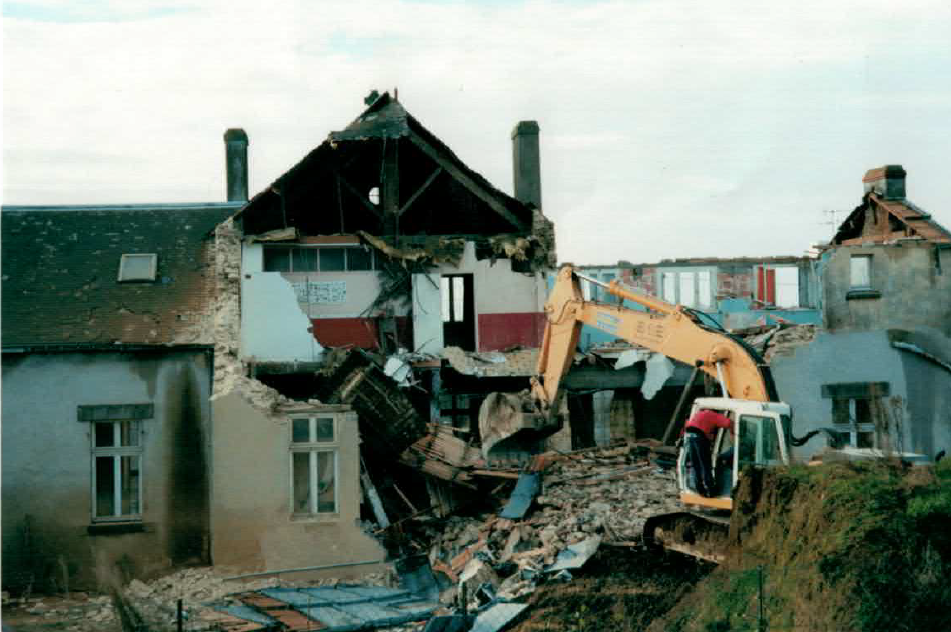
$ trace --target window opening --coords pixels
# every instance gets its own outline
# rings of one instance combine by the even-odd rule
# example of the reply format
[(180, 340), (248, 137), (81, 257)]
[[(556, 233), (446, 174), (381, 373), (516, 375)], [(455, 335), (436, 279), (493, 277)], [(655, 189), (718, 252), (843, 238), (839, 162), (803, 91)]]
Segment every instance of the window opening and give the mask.
[(334, 417), (309, 417), (307, 418), (292, 418), (291, 423), (291, 489), (292, 513), (297, 515), (337, 514), (337, 467), (338, 447), (336, 443), (336, 423)]
[(850, 260), (850, 287), (853, 289), (871, 289), (870, 271), (871, 265), (871, 255), (853, 255)]
[(666, 273), (662, 273), (662, 297), (666, 302), (676, 304), (677, 302), (676, 277), (674, 273), (664, 272)]
[(295, 273), (318, 272), (369, 271), (376, 269), (374, 251), (360, 246), (333, 246), (321, 247), (307, 246), (299, 247), (277, 246), (267, 246), (264, 248), (263, 267), (264, 272), (280, 272)]
[(679, 272), (679, 288), (680, 304), (686, 307), (696, 307), (695, 294), (695, 285), (694, 281), (695, 277), (693, 272)]
[(700, 308), (708, 308), (712, 306), (711, 279), (711, 275), (709, 271), (701, 271), (697, 273), (697, 283), (698, 303)]
[(141, 519), (141, 491), (142, 487), (141, 464), (142, 451), (141, 438), (141, 422), (137, 420), (95, 421), (92, 435), (93, 481), (93, 521), (110, 520), (132, 520)]
[(839, 439), (845, 445), (858, 448), (876, 448), (875, 427), (872, 412), (872, 403), (870, 399), (864, 398), (834, 398), (832, 402), (833, 410), (833, 423)]

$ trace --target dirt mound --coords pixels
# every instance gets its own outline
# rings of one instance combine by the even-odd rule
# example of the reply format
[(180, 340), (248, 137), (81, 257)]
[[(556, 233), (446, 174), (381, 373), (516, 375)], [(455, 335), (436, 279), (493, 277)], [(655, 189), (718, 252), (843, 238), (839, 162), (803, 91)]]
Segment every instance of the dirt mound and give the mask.
[(675, 554), (659, 554), (641, 549), (628, 549), (620, 547), (604, 547), (584, 566), (583, 575), (568, 583), (552, 583), (541, 586), (530, 598), (530, 616), (513, 628), (513, 632), (560, 631), (583, 630), (587, 632), (644, 630), (649, 623), (666, 612), (703, 577), (713, 569), (712, 565)]
[(951, 604), (951, 587), (946, 580), (951, 569), (951, 462), (932, 467), (910, 468), (895, 462), (836, 463), (817, 467), (746, 471), (736, 492), (730, 535), (735, 547), (728, 560), (661, 620), (655, 621), (649, 630), (723, 630), (756, 629), (762, 619), (767, 629), (890, 631), (951, 629), (951, 609), (939, 606)]

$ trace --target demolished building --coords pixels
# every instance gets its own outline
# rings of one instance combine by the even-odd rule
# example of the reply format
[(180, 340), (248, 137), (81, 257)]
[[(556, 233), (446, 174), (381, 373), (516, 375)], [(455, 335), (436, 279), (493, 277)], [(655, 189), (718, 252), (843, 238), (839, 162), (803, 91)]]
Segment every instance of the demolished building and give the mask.
[[(501, 192), (465, 164), (386, 92), (344, 129), (332, 134), (216, 230), (219, 285), (214, 392), (212, 399), (215, 474), (211, 491), (212, 558), (216, 564), (271, 569), (293, 562), (297, 567), (383, 558), (380, 545), (357, 525), (362, 492), (383, 498), (372, 515), (378, 525), (430, 503), (413, 485), (399, 485), (391, 464), (434, 423), (450, 423), (465, 440), (477, 440), (476, 415), (483, 396), (493, 390), (507, 390), (535, 370), (522, 348), (538, 347), (544, 323), (545, 276), (555, 259), (553, 226), (542, 214), (537, 123), (520, 122), (512, 133), (516, 198)], [(461, 367), (469, 363), (496, 365), (496, 371), (474, 372)], [(280, 481), (291, 450), (291, 483)], [(294, 502), (287, 512), (288, 486)]]
[(820, 428), (828, 429), (799, 450), (805, 458), (829, 447), (867, 448), (893, 454), (919, 454), (929, 459), (951, 447), (951, 274), (951, 233), (906, 197), (906, 171), (896, 164), (870, 170), (863, 177), (864, 194), (860, 203), (842, 223), (830, 243), (821, 248), (818, 267), (822, 298), (822, 327), (811, 340), (802, 340), (771, 357), (771, 366), (781, 395), (796, 411), (795, 425), (797, 434)]

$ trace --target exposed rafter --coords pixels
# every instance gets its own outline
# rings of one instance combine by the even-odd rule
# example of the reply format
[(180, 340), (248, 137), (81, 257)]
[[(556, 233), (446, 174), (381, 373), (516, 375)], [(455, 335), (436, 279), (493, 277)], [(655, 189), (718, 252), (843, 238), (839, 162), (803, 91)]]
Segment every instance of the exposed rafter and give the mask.
[(414, 132), (411, 132), (408, 137), (417, 147), (433, 160), (469, 191), (485, 203), (494, 211), (508, 221), (519, 231), (528, 231), (528, 227), (517, 217), (469, 176), (445, 158), (424, 139)]

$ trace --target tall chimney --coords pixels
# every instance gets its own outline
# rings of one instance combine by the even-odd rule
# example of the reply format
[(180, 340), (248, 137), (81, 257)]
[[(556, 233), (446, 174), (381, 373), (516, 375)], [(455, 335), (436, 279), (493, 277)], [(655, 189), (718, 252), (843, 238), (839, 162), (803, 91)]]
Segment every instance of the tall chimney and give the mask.
[(863, 179), (865, 193), (873, 192), (885, 199), (900, 200), (905, 199), (906, 195), (905, 180), (907, 174), (901, 165), (888, 165), (867, 171)]
[(541, 209), (541, 190), (540, 167), (539, 138), (539, 127), (537, 121), (520, 121), (512, 131), (513, 153), (514, 197), (523, 203), (530, 203)]
[(227, 200), (231, 202), (248, 200), (248, 172), (247, 157), (248, 137), (244, 130), (239, 128), (231, 128), (226, 131), (224, 135), (226, 150)]

